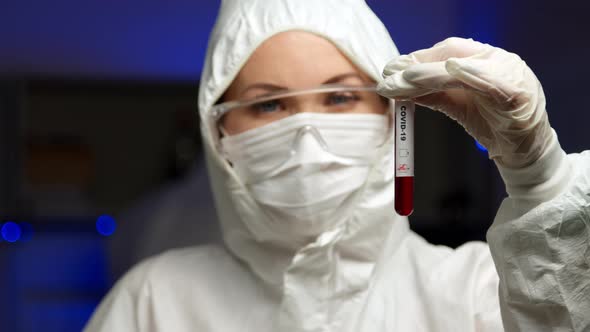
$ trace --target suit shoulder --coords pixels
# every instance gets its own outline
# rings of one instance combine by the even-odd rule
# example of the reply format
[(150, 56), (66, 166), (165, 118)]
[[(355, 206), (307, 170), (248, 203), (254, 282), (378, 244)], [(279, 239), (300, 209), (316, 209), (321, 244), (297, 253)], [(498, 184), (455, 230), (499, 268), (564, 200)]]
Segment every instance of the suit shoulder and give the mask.
[(141, 261), (129, 270), (118, 283), (119, 287), (123, 287), (134, 293), (147, 286), (151, 288), (160, 284), (189, 279), (194, 281), (200, 278), (208, 279), (208, 275), (226, 272), (223, 270), (239, 269), (240, 265), (235, 258), (228, 253), (226, 249), (218, 245), (203, 245), (169, 250)]

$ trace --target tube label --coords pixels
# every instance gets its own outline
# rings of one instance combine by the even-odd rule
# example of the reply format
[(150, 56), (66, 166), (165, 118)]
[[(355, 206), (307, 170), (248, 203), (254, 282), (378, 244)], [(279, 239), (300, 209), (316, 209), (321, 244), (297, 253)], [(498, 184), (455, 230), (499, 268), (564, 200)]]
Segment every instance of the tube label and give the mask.
[(396, 138), (395, 143), (395, 177), (414, 176), (414, 122), (415, 104), (411, 101), (399, 101), (395, 100), (395, 134)]

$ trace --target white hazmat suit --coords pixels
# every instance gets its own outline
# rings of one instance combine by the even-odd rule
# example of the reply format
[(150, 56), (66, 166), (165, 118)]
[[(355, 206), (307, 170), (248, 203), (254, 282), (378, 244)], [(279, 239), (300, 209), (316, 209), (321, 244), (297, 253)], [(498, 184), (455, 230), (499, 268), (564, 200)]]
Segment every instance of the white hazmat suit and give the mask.
[[(483, 243), (468, 243), (455, 250), (429, 244), (409, 229), (407, 218), (394, 215), (392, 175), (377, 165), (346, 218), (320, 231), (312, 242), (302, 243), (296, 225), (287, 225), (294, 232), (284, 232), (282, 226), (268, 221), (230, 165), (216, 149), (217, 130), (209, 125), (210, 111), (252, 53), (263, 41), (284, 30), (304, 30), (324, 37), (332, 42), (355, 64), (376, 81), (380, 81), (383, 68), (398, 53), (384, 26), (362, 0), (235, 0), (223, 2), (210, 42), (199, 93), (199, 108), (209, 170), (224, 239), (225, 246), (197, 247), (170, 251), (142, 262), (121, 279), (102, 302), (85, 331), (355, 331), (590, 331), (590, 232), (590, 154), (579, 154), (566, 156), (555, 139), (550, 140), (534, 164), (516, 169), (500, 169), (512, 197), (505, 200), (488, 235), (490, 246)], [(384, 155), (380, 165), (391, 165), (391, 155)]]

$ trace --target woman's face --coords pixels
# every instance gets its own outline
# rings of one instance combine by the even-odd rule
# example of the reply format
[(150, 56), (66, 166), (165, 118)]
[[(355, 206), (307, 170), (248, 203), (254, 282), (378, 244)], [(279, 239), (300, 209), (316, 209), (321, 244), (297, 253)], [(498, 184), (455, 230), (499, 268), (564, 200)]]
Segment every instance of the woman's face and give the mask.
[[(270, 38), (257, 48), (238, 74), (224, 95), (224, 101), (250, 99), (284, 89), (303, 89), (312, 88), (325, 84), (341, 84), (358, 86), (373, 83), (371, 79), (354, 65), (330, 41), (311, 33), (299, 31), (290, 31), (278, 34)], [(243, 132), (260, 125), (250, 117), (245, 117), (241, 112), (230, 112), (222, 118), (222, 124), (226, 132), (230, 135)], [(387, 109), (387, 103), (373, 93), (368, 106), (364, 112), (369, 113), (385, 113)]]

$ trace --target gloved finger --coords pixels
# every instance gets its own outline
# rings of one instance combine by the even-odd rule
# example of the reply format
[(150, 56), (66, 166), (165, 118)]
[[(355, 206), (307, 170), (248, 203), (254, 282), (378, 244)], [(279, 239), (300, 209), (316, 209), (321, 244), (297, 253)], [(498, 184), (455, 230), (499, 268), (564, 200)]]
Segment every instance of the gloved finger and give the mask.
[(413, 101), (417, 104), (428, 108), (433, 110), (440, 111), (446, 114), (446, 110), (448, 109), (448, 105), (452, 105), (455, 103), (448, 94), (444, 92), (434, 92), (427, 95), (414, 98)]
[(394, 73), (402, 71), (408, 67), (420, 63), (410, 54), (408, 55), (402, 55), (398, 57), (393, 59), (386, 64), (382, 72), (382, 77), (385, 78), (389, 76), (394, 74)]
[(441, 62), (453, 57), (469, 57), (486, 51), (492, 49), (491, 46), (474, 41), (470, 39), (465, 39), (452, 37), (434, 45), (432, 48), (420, 50), (409, 54), (400, 56), (387, 63), (382, 72), (382, 77), (386, 78), (396, 73), (407, 69), (412, 66), (422, 63), (437, 62)]
[(433, 110), (441, 112), (462, 125), (465, 126), (465, 121), (466, 109), (464, 103), (466, 98), (464, 90), (450, 90), (442, 92), (436, 92), (423, 96), (412, 99), (417, 104)]
[(476, 59), (466, 58), (462, 59), (454, 58), (446, 61), (445, 66), (448, 73), (455, 78), (463, 83), (466, 88), (487, 96), (492, 97), (496, 102), (503, 103), (511, 101), (513, 98), (517, 98), (522, 95), (522, 90), (504, 77), (500, 77), (490, 69), (489, 61)]
[(494, 48), (492, 46), (475, 41), (472, 39), (465, 39), (456, 37), (452, 37), (446, 39), (443, 41), (436, 44), (430, 48), (417, 51), (410, 54), (418, 63), (446, 61), (447, 59), (454, 58), (461, 58), (470, 57), (487, 51)]
[(432, 90), (419, 87), (404, 79), (403, 72), (397, 72), (385, 78), (385, 79), (378, 83), (377, 88), (377, 93), (383, 96), (388, 98), (403, 99), (410, 99), (415, 97), (424, 95), (428, 94), (432, 92)]
[(446, 66), (446, 62), (431, 62), (429, 63), (424, 63), (411, 66), (402, 72), (402, 76), (406, 82), (414, 86), (434, 91), (439, 91), (457, 88), (466, 88), (464, 83), (448, 73)]
[(405, 70), (397, 72), (385, 78), (382, 85), (378, 87), (378, 92), (383, 95), (392, 98), (414, 98), (436, 92), (456, 88), (464, 88), (464, 84), (459, 80), (449, 74), (446, 69), (444, 62), (433, 62), (413, 65)]

